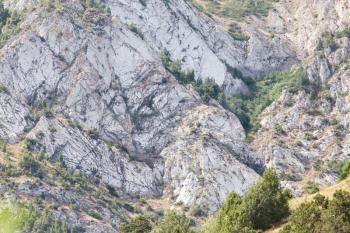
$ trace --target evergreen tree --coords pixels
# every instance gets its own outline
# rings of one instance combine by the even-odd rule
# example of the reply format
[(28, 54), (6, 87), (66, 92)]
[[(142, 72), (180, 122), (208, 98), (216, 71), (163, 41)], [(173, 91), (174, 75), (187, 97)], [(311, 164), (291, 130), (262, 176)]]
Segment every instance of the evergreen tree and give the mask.
[(350, 172), (350, 161), (347, 161), (343, 166), (340, 173), (340, 178), (341, 180), (345, 179), (349, 176)]
[[(6, 9), (5, 8), (3, 2), (3, 0), (0, 0), (0, 30), (4, 24), (5, 25), (7, 19), (10, 15), (9, 11)], [(1, 35), (1, 30), (0, 33)]]
[(289, 193), (283, 190), (280, 185), (279, 179), (276, 173), (273, 169), (268, 169), (254, 187), (252, 187), (244, 197), (242, 204), (241, 203), (242, 213), (240, 217), (239, 216), (240, 225), (245, 226), (250, 226), (255, 229), (266, 229), (272, 226), (272, 224), (278, 223), (280, 221), (284, 218), (288, 216), (289, 212), (288, 200), (289, 198)]
[(192, 220), (188, 218), (184, 215), (180, 215), (178, 214), (174, 211), (170, 211), (161, 219), (156, 223), (153, 230), (152, 229), (152, 233), (194, 233), (194, 232), (191, 228), (192, 223), (193, 224)]
[(138, 216), (130, 221), (129, 223), (122, 224), (120, 228), (120, 232), (123, 233), (146, 233), (151, 232), (152, 228), (151, 222), (148, 216)]
[(269, 168), (258, 181), (255, 186), (252, 187), (243, 198), (232, 192), (227, 198), (222, 207), (214, 217), (208, 219), (204, 227), (204, 232), (209, 233), (214, 233), (218, 232), (223, 233), (252, 233), (269, 228), (273, 224), (280, 222), (283, 218), (287, 217), (289, 213), (288, 200), (290, 196), (289, 192), (282, 189), (277, 175), (275, 171)]
[(338, 233), (350, 233), (350, 193), (345, 191), (339, 190), (334, 194), (333, 199), (322, 213), (321, 218), (319, 225), (319, 232)]
[(325, 233), (323, 232), (332, 233), (350, 233), (350, 193), (345, 191), (339, 190), (333, 196), (333, 200), (329, 200), (324, 197), (320, 195), (316, 196), (313, 201), (309, 202), (303, 203), (295, 210), (289, 218), (288, 223), (283, 229), (280, 233)]

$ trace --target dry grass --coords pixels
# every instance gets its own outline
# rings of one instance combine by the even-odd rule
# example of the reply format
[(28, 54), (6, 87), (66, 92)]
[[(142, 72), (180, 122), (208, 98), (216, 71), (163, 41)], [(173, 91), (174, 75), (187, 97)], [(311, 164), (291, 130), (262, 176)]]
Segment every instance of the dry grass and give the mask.
[[(313, 194), (307, 194), (303, 196), (298, 198), (294, 198), (289, 201), (289, 205), (292, 210), (296, 209), (301, 203), (305, 202), (312, 201), (315, 195), (320, 194), (332, 199), (333, 194), (338, 190), (341, 190), (350, 191), (350, 177), (346, 179), (331, 186), (321, 189), (320, 192)], [(265, 233), (277, 233), (283, 228), (284, 224), (284, 223), (281, 224), (276, 226), (264, 232)]]
[(290, 200), (289, 204), (291, 208), (292, 209), (296, 209), (301, 203), (313, 200), (313, 199), (316, 194), (320, 194), (325, 196), (331, 198), (336, 191), (341, 189), (343, 190), (350, 191), (350, 178), (348, 178), (336, 184), (325, 188), (320, 190), (320, 192), (314, 194), (306, 195), (303, 196), (298, 198), (294, 198)]

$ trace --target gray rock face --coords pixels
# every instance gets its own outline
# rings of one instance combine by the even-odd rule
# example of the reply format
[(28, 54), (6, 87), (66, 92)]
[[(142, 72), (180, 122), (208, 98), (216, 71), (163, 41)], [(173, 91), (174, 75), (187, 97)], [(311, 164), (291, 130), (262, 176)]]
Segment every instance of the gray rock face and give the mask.
[[(0, 183), (0, 193), (10, 199), (33, 198), (37, 198), (50, 204), (50, 216), (65, 222), (70, 226), (83, 227), (86, 233), (114, 233), (118, 232), (117, 228), (122, 222), (122, 218), (125, 218), (127, 211), (121, 207), (107, 206), (101, 201), (98, 203), (92, 198), (84, 192), (71, 190), (60, 187), (49, 185), (41, 181), (28, 179), (11, 179), (6, 182), (2, 181)], [(85, 213), (87, 212), (92, 212), (99, 213), (100, 219), (96, 219)]]
[[(141, 12), (148, 21), (134, 21), (135, 25), (144, 23), (144, 37), (136, 32), (130, 25), (126, 25), (125, 13), (140, 6), (138, 1), (131, 2), (113, 1), (108, 2), (115, 17), (110, 17), (106, 12), (96, 9), (84, 10), (78, 0), (64, 2), (64, 10), (48, 12), (41, 7), (29, 13), (21, 26), (23, 30), (15, 36), (1, 49), (0, 82), (11, 95), (1, 93), (1, 110), (3, 114), (0, 118), (0, 137), (13, 142), (25, 137), (34, 139), (44, 148), (47, 155), (54, 160), (61, 156), (69, 168), (77, 169), (87, 176), (99, 179), (101, 183), (111, 185), (121, 197), (146, 197), (175, 196), (177, 201), (189, 206), (196, 204), (206, 207), (212, 212), (216, 210), (229, 192), (234, 191), (243, 194), (255, 181), (263, 169), (261, 162), (245, 143), (245, 134), (239, 122), (235, 116), (218, 107), (204, 105), (192, 86), (181, 85), (163, 66), (160, 56), (160, 48), (165, 47), (176, 56), (186, 56), (184, 67), (194, 69), (201, 77), (218, 75), (218, 84), (229, 83), (236, 91), (245, 90), (243, 82), (230, 76), (223, 60), (231, 61), (233, 66), (237, 65), (234, 60), (243, 58), (235, 54), (243, 53), (243, 47), (217, 28), (212, 21), (202, 16), (186, 2), (179, 2), (177, 7), (166, 6), (163, 1), (146, 2), (149, 8)], [(189, 124), (189, 120), (201, 125), (201, 134), (186, 135), (178, 124)], [(177, 147), (183, 143), (188, 149), (192, 140), (199, 150), (182, 155)], [(186, 19), (190, 17), (193, 22), (197, 16), (197, 27), (206, 28), (206, 37), (194, 29)], [(181, 172), (179, 168), (190, 160), (195, 170), (191, 173), (189, 167)], [(175, 53), (173, 48), (183, 48), (187, 45), (189, 50)], [(162, 25), (159, 29), (154, 28), (159, 19)], [(214, 40), (223, 46), (215, 48)], [(8, 1), (9, 6), (22, 7)], [(7, 132), (10, 126), (17, 128), (13, 131)], [(247, 72), (258, 72), (246, 68)], [(16, 103), (11, 96), (16, 96)], [(131, 15), (138, 16), (134, 11)]]
[(190, 110), (178, 126), (175, 135), (176, 140), (162, 151), (162, 155), (165, 161), (164, 181), (166, 185), (165, 194), (173, 199), (178, 203), (184, 204), (188, 206), (198, 205), (208, 209), (211, 212), (217, 210), (226, 197), (232, 190), (241, 195), (255, 182), (264, 168), (256, 154), (249, 150), (244, 140), (244, 131), (236, 117), (232, 114), (226, 112), (221, 109), (217, 109), (206, 106), (200, 106)]
[(24, 102), (30, 105), (36, 106), (40, 105), (42, 101), (50, 101), (50, 95), (55, 89), (58, 84), (62, 70), (64, 69), (64, 63), (59, 58), (55, 56), (48, 46), (43, 43), (40, 37), (29, 31), (16, 41), (11, 50), (4, 55), (4, 59), (0, 66), (2, 77), (1, 82), (11, 93)]
[(247, 75), (260, 75), (273, 70), (286, 68), (297, 62), (296, 56), (292, 50), (278, 38), (273, 39), (267, 38), (261, 35), (253, 34), (249, 42), (235, 41), (217, 25), (213, 21), (197, 11), (189, 2), (182, 0), (164, 1), (162, 0), (134, 1), (122, 0), (108, 0), (107, 3), (110, 7), (113, 15), (117, 16), (125, 23), (133, 27), (150, 44), (155, 48), (160, 49), (167, 49), (174, 58), (180, 61), (185, 69), (194, 69), (197, 78), (212, 78), (220, 85), (224, 85), (227, 94), (234, 94), (245, 93), (247, 89), (242, 81), (230, 73), (228, 67), (233, 67), (237, 68)]
[(104, 183), (114, 187), (119, 195), (128, 195), (132, 197), (139, 196), (156, 196), (162, 194), (162, 163), (157, 160), (153, 161), (153, 168), (149, 167), (146, 163), (131, 161), (130, 157), (124, 152), (114, 146), (110, 147), (102, 141), (92, 139), (75, 127), (70, 127), (56, 119), (50, 119), (42, 118), (37, 124), (35, 128), (26, 136), (35, 139), (41, 144), (45, 146), (46, 153), (52, 159), (57, 159), (58, 156), (62, 155), (65, 163), (68, 167), (79, 170), (86, 175), (95, 177)]
[(33, 123), (31, 119), (31, 115), (29, 110), (28, 110), (26, 105), (22, 104), (17, 100), (12, 97), (6, 90), (0, 92), (0, 138), (10, 142), (11, 143), (15, 143), (21, 135), (32, 127)]
[(290, 41), (291, 45), (300, 57), (306, 57), (311, 54), (317, 46), (322, 34), (325, 33), (340, 31), (346, 28), (350, 23), (350, 19), (349, 15), (350, 11), (350, 6), (348, 0), (327, 0), (323, 1), (305, 0), (295, 0), (291, 1), (287, 0), (282, 0), (275, 4), (275, 10), (270, 11), (267, 19), (263, 19), (259, 26)]
[[(292, 187), (296, 195), (302, 194), (302, 186), (298, 181), (305, 178), (320, 185), (333, 184), (337, 179), (337, 164), (350, 159), (349, 154), (349, 139), (348, 135), (349, 129), (348, 115), (349, 109), (348, 95), (349, 85), (349, 71), (348, 67), (349, 63), (348, 55), (350, 50), (349, 38), (343, 38), (336, 41), (338, 48), (333, 51), (327, 48), (322, 52), (310, 59), (305, 66), (310, 82), (324, 86), (318, 92), (316, 97), (303, 90), (296, 93), (284, 92), (281, 97), (264, 111), (261, 117), (261, 123), (262, 127), (257, 134), (253, 145), (261, 155), (265, 157), (265, 163), (277, 169), (285, 181), (286, 187)], [(275, 128), (281, 127), (282, 131)]]
[[(115, 189), (121, 198), (156, 197), (170, 198), (174, 203), (189, 206), (198, 205), (212, 213), (218, 209), (225, 198), (232, 190), (242, 195), (258, 178), (266, 164), (276, 168), (284, 179), (284, 185), (293, 189), (297, 196), (303, 192), (298, 180), (311, 173), (313, 181), (321, 184), (334, 182), (337, 177), (331, 166), (334, 161), (349, 159), (349, 105), (349, 59), (350, 43), (348, 38), (339, 39), (337, 49), (328, 48), (308, 60), (305, 66), (310, 83), (323, 84), (325, 88), (316, 103), (309, 93), (303, 90), (296, 93), (284, 92), (281, 97), (264, 111), (261, 117), (262, 128), (257, 134), (253, 146), (257, 152), (253, 152), (245, 141), (245, 133), (238, 119), (232, 114), (214, 104), (206, 105), (191, 85), (182, 85), (162, 66), (161, 51), (167, 49), (173, 58), (180, 61), (184, 70), (193, 70), (197, 79), (212, 78), (221, 86), (227, 95), (246, 93), (249, 89), (233, 70), (238, 69), (245, 75), (260, 76), (271, 71), (289, 68), (298, 61), (296, 55), (305, 56), (312, 51), (325, 28), (335, 31), (348, 23), (348, 10), (346, 0), (326, 1), (319, 4), (320, 14), (310, 23), (303, 24), (315, 6), (315, 1), (280, 1), (266, 19), (255, 20), (248, 41), (236, 41), (226, 33), (211, 19), (201, 13), (186, 0), (111, 0), (101, 1), (111, 9), (111, 16), (107, 11), (96, 8), (84, 9), (80, 0), (64, 0), (62, 10), (50, 10), (35, 6), (35, 0), (5, 0), (6, 7), (18, 10), (30, 8), (18, 34), (13, 36), (0, 51), (0, 138), (14, 144), (25, 138), (35, 139), (53, 161), (61, 156), (68, 167)], [(68, 216), (70, 223), (86, 226), (90, 232), (116, 232), (121, 219), (105, 208), (91, 204), (76, 193), (67, 192), (42, 184), (35, 187), (29, 182), (16, 184), (16, 192), (25, 195), (37, 196), (46, 195), (68, 205), (76, 201), (102, 212), (103, 221), (113, 223), (101, 228), (98, 223), (72, 213)], [(67, 216), (67, 212), (52, 210), (58, 219)], [(277, 35), (269, 35), (263, 30), (267, 28)], [(276, 132), (276, 126), (282, 126), (282, 131)], [(324, 17), (327, 25), (319, 24)], [(333, 16), (340, 16), (338, 22)]]

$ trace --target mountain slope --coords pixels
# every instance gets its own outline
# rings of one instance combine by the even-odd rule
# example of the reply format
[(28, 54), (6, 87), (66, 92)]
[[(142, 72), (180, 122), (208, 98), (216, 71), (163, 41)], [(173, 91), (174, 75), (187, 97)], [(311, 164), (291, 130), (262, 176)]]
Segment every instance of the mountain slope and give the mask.
[[(215, 213), (230, 192), (244, 193), (255, 183), (267, 165), (276, 168), (286, 187), (291, 187), (296, 195), (302, 195), (304, 182), (309, 180), (321, 184), (334, 183), (337, 177), (336, 167), (348, 158), (347, 85), (349, 49), (348, 17), (349, 9), (347, 1), (327, 1), (318, 5), (313, 1), (258, 1), (268, 5), (251, 12), (249, 6), (240, 17), (217, 15), (205, 16), (207, 8), (199, 8), (203, 1), (194, 1), (197, 7), (193, 6), (192, 1), (178, 0), (112, 0), (96, 1), (62, 0), (58, 1), (5, 0), (5, 6), (10, 9), (9, 19), (2, 30), (10, 35), (0, 52), (0, 139), (11, 148), (20, 143), (31, 142), (27, 152), (35, 159), (45, 158), (40, 165), (60, 163), (63, 168), (93, 181), (94, 189), (103, 190), (109, 198), (117, 197), (127, 203), (123, 208), (107, 209), (109, 201), (92, 197), (86, 190), (82, 193), (76, 190), (71, 194), (87, 208), (82, 210), (51, 212), (55, 218), (67, 220), (68, 224), (85, 228), (89, 232), (117, 232), (120, 223), (134, 214), (128, 205), (143, 205), (144, 198), (165, 199), (172, 205), (182, 206), (185, 210), (195, 206), (207, 213)], [(283, 80), (280, 75), (295, 72), (301, 82), (297, 90), (285, 86), (283, 93), (274, 93), (270, 107), (252, 106), (264, 111), (255, 120), (260, 122), (261, 127), (250, 144), (246, 139), (246, 133), (239, 119), (231, 112), (225, 109), (224, 99), (247, 98), (254, 93), (256, 80), (269, 80), (271, 73)], [(41, 177), (37, 187), (32, 174), (25, 175), (25, 182), (9, 172), (2, 181), (6, 188), (2, 193), (6, 200), (9, 179), (14, 183), (14, 189), (30, 200), (43, 190), (63, 206), (72, 204), (73, 200), (62, 200), (50, 178)], [(216, 99), (202, 98), (197, 85), (203, 85), (201, 91), (216, 94)], [(89, 210), (100, 210), (99, 201), (106, 215), (98, 216), (93, 212), (85, 222)], [(137, 209), (138, 214), (157, 214), (144, 206)], [(20, 160), (25, 154), (15, 153), (15, 161)], [(266, 89), (279, 84), (267, 82)], [(232, 1), (222, 0), (217, 4), (228, 4)], [(2, 161), (3, 165), (8, 165), (8, 161)], [(313, 13), (318, 15), (309, 20)]]
[[(16, 143), (26, 138), (35, 143), (34, 155), (42, 150), (48, 160), (56, 161), (61, 157), (68, 169), (75, 169), (88, 177), (95, 177), (99, 183), (112, 187), (118, 196), (125, 199), (144, 197), (170, 197), (187, 206), (199, 205), (211, 213), (217, 209), (228, 193), (232, 191), (243, 193), (258, 177), (264, 168), (259, 158), (246, 144), (244, 131), (236, 117), (218, 106), (206, 106), (191, 86), (183, 86), (164, 68), (160, 57), (162, 45), (156, 47), (157, 41), (142, 35), (130, 25), (122, 22), (119, 17), (113, 15), (123, 5), (125, 13), (128, 5), (116, 2), (106, 3), (111, 9), (112, 14), (99, 4), (88, 8), (77, 1), (65, 1), (57, 5), (48, 3), (14, 2), (8, 1), (7, 6), (25, 9), (20, 32), (12, 37), (0, 51), (1, 98), (0, 136), (8, 143)], [(193, 68), (198, 77), (204, 78), (207, 67), (203, 59), (216, 59), (220, 69), (217, 73), (223, 72), (226, 79), (243, 84), (238, 90), (245, 89), (242, 81), (231, 77), (227, 72), (220, 50), (215, 51), (211, 44), (190, 26), (182, 26), (186, 29), (185, 36), (194, 35), (191, 45), (200, 51), (198, 63)], [(189, 167), (179, 175), (176, 167), (183, 168), (182, 154), (176, 152), (184, 137), (195, 138), (198, 156), (190, 158), (195, 167)], [(224, 50), (229, 53), (244, 52), (241, 44), (233, 40), (223, 32), (219, 31), (211, 36), (222, 37), (222, 43), (228, 43), (233, 50)], [(177, 11), (195, 14), (202, 22), (202, 26), (213, 27), (213, 22), (201, 16), (187, 3), (180, 3), (177, 7), (188, 7)], [(158, 1), (152, 10), (160, 9), (165, 12), (170, 11), (164, 1)], [(198, 127), (198, 132), (191, 130), (182, 136), (182, 125)], [(179, 23), (169, 12), (169, 18), (175, 31)], [(203, 139), (195, 137), (203, 130)], [(181, 38), (175, 37), (174, 42), (180, 44)], [(247, 72), (261, 72), (252, 70), (247, 66)], [(244, 62), (240, 60), (239, 65), (244, 66)], [(191, 24), (182, 19), (182, 23)]]
[(158, 0), (146, 1), (107, 1), (107, 5), (111, 8), (112, 15), (119, 17), (124, 23), (134, 25), (143, 36), (145, 40), (156, 48), (166, 48), (174, 58), (180, 61), (185, 69), (194, 69), (196, 77), (204, 78), (208, 77), (213, 79), (220, 85), (224, 85), (225, 92), (230, 94), (237, 93), (244, 93), (244, 86), (235, 76), (231, 74), (227, 66), (236, 68), (245, 74), (250, 75), (260, 75), (268, 72), (272, 70), (288, 68), (297, 61), (294, 52), (282, 41), (277, 38), (272, 40), (260, 34), (251, 36), (250, 40), (246, 41), (233, 40), (230, 36), (222, 31), (221, 27), (216, 24), (210, 19), (197, 11), (189, 2), (181, 0), (173, 1), (162, 1)]
[[(243, 105), (238, 101), (234, 101), (238, 105), (244, 106), (236, 114), (244, 116), (240, 118), (244, 124), (254, 129), (260, 128), (258, 132), (252, 136), (253, 140), (251, 144), (258, 154), (264, 157), (264, 163), (277, 169), (286, 186), (292, 189), (296, 195), (301, 195), (308, 181), (313, 182), (320, 186), (334, 183), (337, 179), (339, 171), (343, 162), (349, 159), (347, 146), (348, 142), (347, 135), (348, 130), (347, 111), (347, 81), (349, 66), (349, 19), (350, 7), (348, 1), (336, 1), (332, 0), (320, 2), (311, 1), (277, 1), (273, 3), (266, 1), (256, 1), (255, 5), (248, 1), (223, 0), (216, 2), (194, 1), (206, 12), (219, 22), (224, 22), (225, 25), (238, 24), (242, 33), (258, 32), (280, 38), (294, 50), (302, 62), (286, 72), (278, 73), (273, 73), (262, 78), (264, 85), (255, 82), (253, 88), (258, 89), (256, 96)], [(251, 122), (246, 122), (247, 115)], [(279, 92), (282, 86), (285, 91)], [(258, 93), (262, 93), (269, 96), (262, 96)]]
[(280, 170), (284, 179), (288, 180), (288, 186), (293, 188), (300, 195), (303, 190), (299, 181), (304, 179), (315, 182), (319, 185), (332, 184), (337, 178), (343, 162), (349, 160), (347, 133), (349, 129), (347, 117), (348, 85), (346, 80), (349, 75), (349, 35), (346, 29), (333, 35), (322, 39), (325, 46), (317, 51), (302, 65), (306, 79), (309, 84), (309, 89), (285, 91), (280, 98), (265, 110), (261, 115), (261, 128), (258, 132), (253, 145), (261, 155), (265, 157), (266, 163)]

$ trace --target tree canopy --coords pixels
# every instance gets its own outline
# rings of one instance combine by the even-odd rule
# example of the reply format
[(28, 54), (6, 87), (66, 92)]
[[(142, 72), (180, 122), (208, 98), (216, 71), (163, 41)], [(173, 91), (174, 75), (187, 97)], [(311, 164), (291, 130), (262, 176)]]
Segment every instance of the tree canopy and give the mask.
[(319, 194), (315, 196), (314, 200), (310, 202), (303, 203), (293, 212), (289, 218), (288, 223), (283, 229), (280, 233), (321, 233), (325, 232), (330, 233), (346, 233), (350, 232), (350, 193), (342, 190), (339, 190), (334, 193), (332, 201)]
[(208, 220), (204, 227), (204, 231), (208, 233), (220, 232), (225, 233), (232, 233), (239, 232), (250, 233), (257, 232), (257, 230), (264, 230), (281, 221), (282, 219), (287, 217), (289, 213), (288, 200), (290, 196), (288, 192), (282, 189), (277, 175), (275, 171), (269, 168), (253, 187), (242, 197), (241, 197), (235, 193), (230, 193), (222, 207), (215, 216)]

